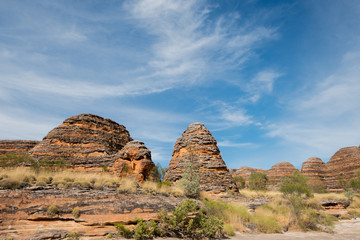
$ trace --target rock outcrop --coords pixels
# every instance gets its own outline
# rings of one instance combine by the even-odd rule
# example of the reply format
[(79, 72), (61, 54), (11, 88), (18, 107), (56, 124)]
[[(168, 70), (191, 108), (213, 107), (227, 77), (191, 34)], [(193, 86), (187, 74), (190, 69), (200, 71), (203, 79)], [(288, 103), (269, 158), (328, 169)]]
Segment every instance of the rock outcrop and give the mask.
[(186, 165), (192, 162), (199, 167), (200, 185), (200, 190), (216, 193), (224, 192), (227, 190), (232, 190), (236, 191), (237, 187), (225, 163), (222, 158), (215, 139), (207, 128), (201, 123), (194, 123), (189, 125), (180, 138), (176, 141), (169, 166), (164, 178), (165, 181), (176, 182), (182, 178)]
[(247, 183), (248, 183), (251, 173), (258, 173), (256, 172), (266, 173), (266, 170), (259, 168), (253, 168), (244, 166), (237, 169), (234, 169), (230, 170), (230, 172), (233, 177), (237, 176), (241, 176), (245, 181)]
[(109, 119), (106, 119), (96, 115), (90, 114), (81, 114), (67, 119), (59, 126), (48, 133), (41, 142), (34, 147), (30, 152), (32, 157), (36, 159), (46, 159), (51, 161), (54, 160), (63, 159), (69, 166), (86, 168), (101, 169), (102, 166), (112, 166), (114, 161), (111, 157), (123, 148), (126, 144), (132, 140), (129, 133), (124, 126), (117, 123)]
[(143, 142), (137, 141), (132, 141), (127, 143), (121, 151), (114, 156), (115, 162), (113, 166), (113, 170), (117, 175), (127, 177), (134, 178), (138, 181), (141, 182), (147, 179), (149, 175), (150, 171), (155, 165), (151, 159), (151, 153), (149, 149), (145, 146)]
[[(81, 233), (81, 239), (105, 239), (108, 233), (116, 234), (117, 232), (113, 224), (117, 222), (126, 225), (134, 224), (134, 218), (140, 218), (147, 220), (156, 220), (161, 209), (170, 212), (184, 199), (181, 197), (152, 196), (128, 193), (124, 194), (119, 193), (114, 189), (80, 189), (74, 188), (70, 189), (66, 189), (47, 187), (31, 187), (33, 188), (20, 189), (15, 191), (9, 190), (0, 190), (0, 239), (70, 239), (65, 238), (66, 234), (75, 233)], [(50, 217), (46, 215), (47, 210), (50, 205), (56, 205), (59, 212), (56, 216)], [(74, 208), (78, 209), (80, 214), (79, 218), (75, 218), (72, 213)]]
[(355, 173), (360, 170), (360, 147), (354, 147), (349, 147), (343, 148), (337, 151), (330, 159), (326, 164), (327, 170), (325, 179), (326, 185), (329, 189), (334, 189), (339, 188), (339, 181), (343, 181), (348, 182), (350, 179), (355, 177)]
[(11, 153), (13, 154), (20, 155), (27, 154), (29, 150), (35, 147), (41, 141), (29, 140), (0, 140), (0, 155), (3, 155), (7, 153)]
[(285, 177), (291, 176), (294, 171), (298, 171), (297, 170), (291, 163), (287, 162), (281, 162), (274, 165), (273, 165), (271, 169), (267, 171), (267, 175), (269, 179), (270, 183), (275, 184), (275, 185), (279, 183), (280, 183), (282, 178)]
[(319, 158), (315, 157), (312, 157), (308, 159), (302, 164), (301, 173), (302, 175), (306, 176), (309, 180), (308, 179), (308, 184), (319, 187), (324, 188), (326, 187), (324, 182), (326, 173), (326, 166), (324, 162)]

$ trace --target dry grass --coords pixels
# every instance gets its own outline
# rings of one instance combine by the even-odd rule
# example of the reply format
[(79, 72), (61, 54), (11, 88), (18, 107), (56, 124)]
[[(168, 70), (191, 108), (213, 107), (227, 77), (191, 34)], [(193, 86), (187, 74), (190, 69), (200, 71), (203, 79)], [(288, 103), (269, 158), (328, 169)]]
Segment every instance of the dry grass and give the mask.
[(160, 184), (156, 182), (149, 181), (145, 181), (142, 185), (141, 183), (142, 190), (144, 193), (149, 194), (155, 195), (159, 194), (163, 194), (177, 196), (183, 196), (184, 194), (184, 190), (175, 186), (170, 186), (162, 184)]
[(346, 201), (347, 199), (347, 197), (343, 194), (345, 193), (315, 193), (314, 195), (314, 199), (319, 200), (317, 201), (322, 200), (328, 200), (326, 199), (333, 200), (339, 200)]
[(354, 197), (353, 200), (350, 205), (349, 208), (360, 208), (360, 197)]
[[(286, 228), (291, 224), (292, 220), (291, 215), (291, 211), (289, 203), (286, 199), (278, 198), (273, 201), (265, 205), (258, 207), (255, 212), (254, 215), (255, 218), (265, 219), (269, 219), (269, 221), (259, 221), (261, 222), (268, 223), (271, 225), (270, 220), (275, 221), (283, 228)], [(275, 233), (277, 228), (276, 226), (272, 224), (274, 228)]]
[(281, 192), (277, 191), (257, 191), (246, 189), (242, 189), (244, 190), (240, 190), (240, 194), (241, 194), (250, 199), (255, 199), (259, 198), (270, 199), (279, 198), (282, 194)]

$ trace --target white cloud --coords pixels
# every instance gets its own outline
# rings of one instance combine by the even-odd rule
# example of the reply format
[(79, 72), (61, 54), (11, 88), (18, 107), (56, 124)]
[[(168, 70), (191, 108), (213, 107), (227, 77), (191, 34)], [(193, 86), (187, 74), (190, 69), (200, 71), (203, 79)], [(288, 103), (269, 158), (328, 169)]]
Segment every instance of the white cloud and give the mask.
[(217, 145), (220, 147), (237, 147), (235, 148), (249, 147), (253, 146), (254, 148), (255, 144), (253, 143), (247, 142), (243, 143), (233, 142), (226, 140), (222, 141), (218, 141)]
[(308, 88), (298, 97), (288, 102), (288, 115), (278, 122), (269, 126), (269, 136), (274, 137), (279, 137), (287, 142), (283, 143), (289, 145), (296, 143), (297, 146), (306, 148), (310, 152), (314, 152), (322, 156), (328, 157), (341, 147), (359, 145), (360, 141), (360, 127), (359, 123), (360, 119), (360, 77), (360, 54), (353, 51), (350, 58), (349, 54), (345, 54), (343, 60), (342, 65), (326, 78), (319, 80), (313, 78), (313, 85)]

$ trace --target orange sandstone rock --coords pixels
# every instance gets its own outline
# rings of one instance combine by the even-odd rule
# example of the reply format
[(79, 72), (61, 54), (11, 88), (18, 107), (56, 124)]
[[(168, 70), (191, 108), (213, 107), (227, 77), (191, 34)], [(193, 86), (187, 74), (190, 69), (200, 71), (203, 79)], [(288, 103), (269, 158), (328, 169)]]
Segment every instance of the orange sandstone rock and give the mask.
[(62, 124), (51, 131), (45, 136), (43, 140), (30, 151), (32, 157), (36, 159), (58, 160), (61, 159), (65, 160), (69, 165), (74, 167), (97, 168), (104, 166), (113, 166), (113, 161), (112, 156), (122, 149), (128, 142), (132, 140), (129, 133), (124, 126), (117, 123), (109, 119), (106, 119), (96, 115), (90, 114), (82, 114), (66, 119)]
[(145, 146), (143, 142), (137, 141), (132, 141), (127, 143), (123, 149), (118, 153), (114, 156), (115, 162), (113, 168), (114, 172), (119, 176), (134, 177), (137, 181), (141, 182), (147, 179), (149, 175), (150, 171), (155, 165), (151, 159), (151, 153), (149, 149)]
[(283, 176), (284, 177), (291, 176), (294, 171), (298, 171), (297, 170), (291, 163), (287, 162), (281, 162), (274, 165), (273, 165), (271, 169), (267, 171), (267, 175), (271, 183), (276, 184), (280, 183)]
[(222, 158), (215, 139), (207, 128), (201, 123), (194, 123), (189, 125), (180, 138), (176, 141), (172, 155), (172, 158), (169, 164), (168, 169), (164, 178), (165, 181), (177, 182), (181, 178), (187, 164), (192, 160), (199, 166), (200, 184), (200, 190), (216, 193), (224, 192), (227, 190), (237, 190), (237, 187), (225, 163)]
[(3, 155), (7, 153), (11, 153), (19, 155), (23, 154), (27, 154), (29, 150), (36, 146), (41, 141), (29, 140), (0, 140), (0, 155)]
[(326, 166), (324, 162), (319, 158), (315, 157), (312, 157), (308, 159), (302, 164), (301, 173), (301, 174), (308, 178), (308, 184), (325, 188), (325, 181), (324, 183), (326, 171)]
[(258, 173), (256, 172), (266, 173), (266, 170), (259, 168), (253, 168), (244, 166), (237, 169), (231, 169), (230, 172), (233, 177), (237, 176), (241, 176), (245, 181), (247, 183), (248, 183), (251, 173)]

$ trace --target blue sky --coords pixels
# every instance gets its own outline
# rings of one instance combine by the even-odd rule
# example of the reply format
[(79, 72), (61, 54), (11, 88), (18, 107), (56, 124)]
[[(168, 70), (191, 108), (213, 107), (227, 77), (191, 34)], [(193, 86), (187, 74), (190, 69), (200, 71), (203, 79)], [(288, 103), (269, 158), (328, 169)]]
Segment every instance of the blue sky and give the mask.
[(316, 156), (326, 161), (341, 147), (360, 145), (360, 1), (307, 0), (295, 1), (192, 1), (145, 0), (125, 1), (26, 1), (0, 0), (0, 139), (42, 139), (50, 130), (59, 125), (68, 117), (82, 113), (93, 113), (125, 125), (134, 139), (143, 141), (152, 152), (153, 160), (167, 167), (174, 143), (190, 123), (203, 122), (217, 140), (223, 158), (229, 167), (236, 168), (243, 166), (259, 167), (268, 169), (277, 162), (288, 161), (298, 167), (309, 157)]

